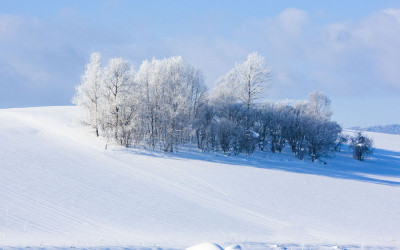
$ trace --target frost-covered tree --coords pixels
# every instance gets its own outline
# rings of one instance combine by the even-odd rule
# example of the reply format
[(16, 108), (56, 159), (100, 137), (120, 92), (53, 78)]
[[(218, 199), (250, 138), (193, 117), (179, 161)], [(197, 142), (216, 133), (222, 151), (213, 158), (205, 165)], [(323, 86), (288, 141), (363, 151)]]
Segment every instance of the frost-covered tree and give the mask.
[(226, 153), (236, 155), (240, 153), (252, 154), (256, 149), (280, 153), (286, 145), (290, 146), (295, 156), (302, 159), (308, 154), (313, 161), (333, 152), (341, 141), (339, 136), (341, 129), (337, 123), (331, 121), (330, 98), (318, 92), (312, 92), (308, 101), (298, 103), (294, 106), (287, 102), (281, 103), (265, 103), (259, 102), (265, 95), (271, 72), (265, 64), (264, 59), (255, 52), (248, 55), (246, 61), (235, 64), (234, 68), (218, 80), (212, 93), (208, 94), (204, 83), (205, 79), (203, 72), (184, 62), (181, 56), (161, 59), (144, 60), (136, 74), (130, 63), (120, 58), (112, 58), (104, 69), (100, 68), (100, 53), (93, 53), (82, 77), (82, 82), (72, 100), (86, 112), (85, 123), (92, 126), (96, 131), (124, 146), (137, 145), (145, 145), (154, 148), (158, 147), (167, 152), (176, 151), (177, 145), (196, 142), (201, 150), (220, 150)]
[(254, 108), (257, 102), (264, 97), (269, 83), (271, 71), (267, 66), (263, 57), (256, 52), (249, 54), (246, 61), (238, 63), (226, 74), (218, 79), (215, 85), (211, 98), (213, 103), (220, 118), (225, 118), (224, 127), (227, 123), (226, 120), (228, 120), (238, 128), (240, 128), (240, 132), (236, 133), (233, 141), (235, 144), (235, 154), (243, 151), (250, 155), (254, 150), (257, 143), (256, 134), (254, 130)]
[(147, 60), (143, 61), (135, 77), (135, 81), (138, 85), (140, 102), (141, 104), (139, 108), (140, 117), (141, 121), (141, 125), (144, 131), (144, 138), (149, 146), (150, 146), (154, 149), (157, 141), (159, 132), (158, 127), (159, 120), (158, 119), (158, 110), (160, 95), (160, 78), (159, 61), (154, 59), (151, 62)]
[[(325, 105), (320, 105), (312, 97), (316, 95), (310, 94), (310, 100), (305, 102), (299, 102), (295, 104), (293, 111), (290, 115), (290, 119), (286, 137), (295, 156), (301, 159), (308, 153), (313, 162), (322, 156), (326, 156), (333, 153), (338, 139), (342, 129), (336, 122), (330, 121), (331, 114), (328, 103), (324, 101)], [(326, 97), (317, 93), (317, 96), (322, 96), (322, 99), (328, 100)]]
[(287, 142), (287, 138), (289, 125), (289, 119), (291, 114), (292, 108), (288, 105), (282, 103), (273, 105), (272, 112), (269, 112), (268, 127), (268, 133), (271, 152), (275, 153), (276, 152), (281, 153)]
[(214, 107), (206, 101), (202, 101), (198, 107), (195, 118), (193, 122), (193, 126), (195, 129), (195, 140), (196, 138), (198, 148), (204, 151), (212, 151), (216, 150), (218, 146), (217, 141), (217, 125), (216, 127), (217, 121)]
[(122, 145), (128, 146), (130, 144), (132, 137), (132, 131), (134, 120), (134, 114), (136, 109), (133, 87), (134, 89), (134, 73), (133, 69), (129, 63), (121, 58), (111, 58), (108, 65), (104, 70), (104, 75), (103, 79), (104, 83), (104, 96), (106, 104), (106, 110), (103, 118), (109, 133)]
[(200, 115), (197, 111), (201, 104), (205, 99), (206, 88), (204, 84), (204, 77), (202, 72), (189, 65), (184, 63), (182, 57), (172, 57), (160, 60), (156, 59), (143, 62), (136, 76), (136, 81), (139, 85), (141, 96), (141, 112), (142, 124), (147, 132), (145, 138), (149, 146), (154, 148), (158, 142), (164, 151), (173, 151), (176, 145), (189, 141), (194, 135), (194, 129), (193, 124), (196, 118)]
[(308, 143), (305, 136), (307, 127), (306, 124), (307, 117), (302, 110), (303, 106), (302, 103), (297, 103), (294, 107), (287, 109), (287, 116), (285, 134), (285, 138), (291, 149), (295, 157), (299, 158), (301, 160), (303, 159), (307, 152)]
[(336, 145), (335, 143), (339, 137), (342, 130), (340, 126), (335, 122), (328, 121), (324, 119), (320, 119), (313, 117), (309, 117), (305, 120), (306, 128), (305, 138), (307, 142), (307, 147), (308, 153), (311, 158), (313, 162), (318, 159), (322, 156), (326, 156), (330, 154), (334, 151)]
[(265, 97), (266, 92), (271, 75), (271, 71), (266, 65), (264, 57), (260, 56), (257, 52), (254, 52), (249, 54), (246, 61), (240, 63), (236, 63), (233, 69), (223, 76), (218, 79), (214, 91), (214, 98), (228, 103), (241, 102), (244, 107), (248, 110), (254, 105), (256, 101)]
[(215, 85), (210, 97), (211, 97), (211, 99), (214, 103), (218, 103), (226, 105), (231, 104), (235, 104), (240, 102), (239, 95), (239, 82), (238, 80), (234, 69), (233, 69), (227, 73), (219, 78), (215, 83)]
[(102, 82), (101, 55), (98, 51), (91, 54), (90, 61), (86, 66), (86, 70), (81, 77), (81, 84), (76, 87), (76, 93), (71, 101), (82, 109), (84, 113), (84, 117), (83, 122), (94, 129), (97, 136), (99, 136), (99, 131), (101, 124), (102, 102), (102, 93), (103, 89)]
[(271, 70), (266, 66), (265, 62), (264, 57), (260, 56), (257, 52), (252, 52), (254, 53), (249, 54), (246, 61), (242, 63), (235, 65), (235, 70), (239, 81), (240, 99), (247, 109), (250, 109), (258, 99), (265, 97), (265, 93), (267, 89), (268, 85), (267, 85), (270, 78)]
[(316, 117), (327, 120), (330, 120), (332, 114), (331, 107), (330, 108), (331, 101), (328, 96), (325, 95), (320, 92), (316, 91), (313, 91), (309, 96), (309, 100), (306, 104), (306, 109), (305, 111), (308, 115)]
[(365, 135), (360, 131), (350, 138), (351, 142), (350, 147), (353, 151), (353, 158), (359, 160), (359, 161), (363, 161), (367, 155), (372, 154), (374, 149), (373, 146), (373, 140)]

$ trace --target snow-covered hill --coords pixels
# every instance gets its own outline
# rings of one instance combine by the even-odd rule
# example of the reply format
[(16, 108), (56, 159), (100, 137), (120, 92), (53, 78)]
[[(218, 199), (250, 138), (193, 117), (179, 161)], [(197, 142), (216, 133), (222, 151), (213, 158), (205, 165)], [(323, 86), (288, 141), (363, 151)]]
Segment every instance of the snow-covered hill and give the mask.
[(24, 247), (29, 246), (81, 247), (130, 246), (141, 247), (184, 248), (204, 242), (215, 242), (222, 246), (238, 244), (244, 249), (262, 249), (283, 246), (288, 248), (350, 246), (348, 247), (377, 246), (394, 247), (400, 245), (400, 135), (368, 133), (375, 141), (376, 150), (374, 155), (365, 162), (359, 162), (350, 158), (349, 152), (341, 153), (332, 159), (328, 159), (328, 165), (313, 164), (308, 160), (300, 161), (289, 155), (258, 154), (252, 157), (228, 157), (220, 154), (204, 153), (188, 147), (175, 154), (166, 154), (145, 150), (110, 147), (105, 151), (105, 141), (92, 135), (89, 130), (78, 123), (78, 110), (74, 107), (44, 107), (0, 110), (0, 246)]
[(367, 127), (366, 128), (356, 127), (351, 128), (349, 129), (355, 130), (359, 130), (373, 132), (384, 133), (391, 134), (395, 134), (400, 135), (400, 124), (392, 124), (390, 125), (382, 125)]

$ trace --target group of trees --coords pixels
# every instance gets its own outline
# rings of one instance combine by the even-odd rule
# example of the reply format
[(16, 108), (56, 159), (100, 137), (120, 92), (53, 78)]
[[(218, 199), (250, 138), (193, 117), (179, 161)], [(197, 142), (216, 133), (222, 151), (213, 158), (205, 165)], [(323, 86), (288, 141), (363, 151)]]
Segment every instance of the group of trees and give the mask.
[(85, 113), (83, 117), (84, 123), (93, 128), (97, 136), (101, 135), (113, 140), (122, 145), (127, 146), (143, 144), (154, 148), (158, 146), (167, 151), (173, 151), (176, 145), (188, 142), (193, 135), (193, 124), (199, 104), (205, 101), (206, 90), (203, 73), (189, 65), (184, 63), (181, 57), (173, 57), (160, 60), (144, 61), (136, 73), (130, 63), (120, 58), (112, 58), (106, 67), (102, 68), (100, 64), (101, 57), (99, 53), (93, 53), (82, 77), (81, 84), (77, 87), (73, 102), (82, 108)]
[(296, 157), (303, 159), (305, 155), (309, 155), (313, 162), (323, 156), (333, 153), (337, 145), (340, 133), (342, 129), (336, 122), (330, 120), (331, 112), (329, 106), (329, 98), (318, 92), (313, 92), (310, 96), (310, 100), (303, 102), (299, 102), (294, 105), (287, 103), (256, 103), (245, 101), (241, 103), (236, 101), (230, 102), (232, 96), (226, 99), (220, 99), (218, 96), (211, 100), (205, 112), (199, 112), (203, 117), (200, 119), (201, 123), (196, 126), (197, 139), (199, 148), (206, 150), (216, 150), (220, 149), (226, 153), (232, 153), (236, 155), (242, 152), (247, 154), (251, 154), (257, 149), (262, 151), (281, 152), (284, 147), (288, 146)]
[(255, 150), (281, 152), (285, 146), (289, 147), (295, 156), (302, 160), (307, 154), (314, 161), (337, 150), (343, 142), (340, 135), (342, 129), (337, 123), (331, 120), (330, 99), (319, 92), (310, 93), (309, 100), (293, 104), (287, 103), (265, 103), (265, 95), (272, 72), (265, 63), (264, 58), (255, 52), (248, 55), (247, 60), (236, 64), (228, 73), (218, 79), (213, 90), (208, 92), (204, 82), (205, 78), (202, 72), (183, 61), (182, 57), (174, 57), (162, 59), (144, 60), (137, 72), (128, 61), (118, 58), (110, 59), (107, 66), (101, 67), (101, 54), (96, 52), (92, 54), (72, 102), (81, 107), (84, 112), (83, 119), (85, 124), (93, 128), (97, 136), (103, 136), (124, 146), (141, 145), (152, 148), (159, 148), (167, 152), (173, 152), (179, 144), (194, 143), (203, 151), (223, 151), (224, 153), (236, 155), (240, 153), (252, 154)]

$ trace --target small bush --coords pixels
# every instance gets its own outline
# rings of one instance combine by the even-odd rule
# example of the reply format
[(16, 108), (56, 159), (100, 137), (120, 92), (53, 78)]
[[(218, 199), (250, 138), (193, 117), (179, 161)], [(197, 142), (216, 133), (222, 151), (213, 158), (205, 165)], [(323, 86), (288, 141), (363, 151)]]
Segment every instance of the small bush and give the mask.
[(373, 140), (365, 135), (364, 135), (361, 131), (356, 133), (356, 135), (350, 138), (351, 142), (350, 147), (353, 151), (353, 158), (359, 160), (359, 161), (363, 161), (367, 155), (372, 154), (374, 149), (373, 146)]

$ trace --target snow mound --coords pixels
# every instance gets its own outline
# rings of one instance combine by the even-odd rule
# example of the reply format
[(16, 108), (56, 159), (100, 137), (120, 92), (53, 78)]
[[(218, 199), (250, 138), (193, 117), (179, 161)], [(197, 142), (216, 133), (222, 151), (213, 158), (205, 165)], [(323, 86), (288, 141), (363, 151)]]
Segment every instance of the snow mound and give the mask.
[(223, 248), (218, 245), (214, 243), (203, 243), (187, 248), (187, 250), (223, 250)]

